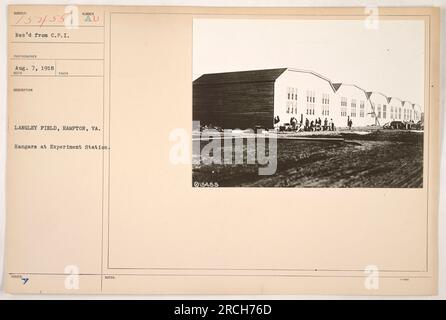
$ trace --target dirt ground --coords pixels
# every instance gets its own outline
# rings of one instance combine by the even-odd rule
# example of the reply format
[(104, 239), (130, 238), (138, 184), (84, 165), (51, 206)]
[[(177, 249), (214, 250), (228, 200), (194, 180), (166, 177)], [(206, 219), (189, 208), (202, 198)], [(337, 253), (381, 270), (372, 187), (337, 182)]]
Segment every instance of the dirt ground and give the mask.
[[(262, 176), (258, 174), (259, 164), (229, 164), (193, 165), (193, 181), (195, 186), (200, 185), (207, 187), (206, 183), (217, 183), (219, 187), (357, 187), (380, 188), (418, 188), (423, 186), (423, 132), (395, 131), (386, 131), (382, 130), (366, 134), (344, 132), (336, 133), (335, 137), (343, 137), (344, 141), (331, 142), (299, 140), (277, 139), (277, 169), (275, 174), (268, 176)], [(246, 155), (246, 146), (244, 151)]]

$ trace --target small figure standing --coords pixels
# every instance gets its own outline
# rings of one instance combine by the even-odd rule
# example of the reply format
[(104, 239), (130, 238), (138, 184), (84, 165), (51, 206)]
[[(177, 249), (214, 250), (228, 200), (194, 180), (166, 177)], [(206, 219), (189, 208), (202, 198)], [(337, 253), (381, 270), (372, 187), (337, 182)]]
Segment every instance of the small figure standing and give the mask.
[(274, 122), (274, 127), (275, 129), (279, 129), (279, 125), (278, 124), (280, 121), (280, 117), (277, 115), (276, 115), (273, 120)]
[(290, 123), (292, 127), (293, 130), (295, 130), (297, 125), (297, 120), (294, 116), (290, 118)]

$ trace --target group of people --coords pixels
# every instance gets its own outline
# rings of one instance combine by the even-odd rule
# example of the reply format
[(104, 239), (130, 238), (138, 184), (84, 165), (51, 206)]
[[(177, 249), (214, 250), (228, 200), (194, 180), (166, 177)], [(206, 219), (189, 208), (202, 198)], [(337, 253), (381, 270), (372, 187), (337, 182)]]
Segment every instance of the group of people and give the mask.
[[(299, 122), (294, 116), (290, 118), (289, 124), (284, 124), (283, 126), (277, 127), (281, 130), (306, 131), (335, 131), (335, 126), (332, 118), (329, 121), (327, 117), (323, 120), (319, 117), (316, 119), (310, 121), (307, 117), (304, 122), (302, 118)], [(347, 121), (347, 126), (351, 131), (353, 124), (353, 122), (350, 116), (348, 116)], [(274, 124), (275, 126), (280, 123), (280, 119), (278, 115), (274, 117)]]
[[(294, 117), (290, 117), (289, 126), (285, 125), (279, 127), (278, 126), (279, 130), (307, 131), (334, 131), (335, 127), (333, 119), (328, 120), (326, 117), (323, 122), (320, 117), (316, 119), (310, 121), (307, 117), (304, 122), (302, 118), (300, 122)], [(279, 116), (274, 116), (274, 126), (281, 122)]]
[(334, 131), (335, 129), (333, 119), (327, 120), (329, 119), (325, 118), (322, 124), (322, 120), (320, 117), (315, 120), (311, 120), (311, 122), (307, 117), (305, 120), (304, 131)]

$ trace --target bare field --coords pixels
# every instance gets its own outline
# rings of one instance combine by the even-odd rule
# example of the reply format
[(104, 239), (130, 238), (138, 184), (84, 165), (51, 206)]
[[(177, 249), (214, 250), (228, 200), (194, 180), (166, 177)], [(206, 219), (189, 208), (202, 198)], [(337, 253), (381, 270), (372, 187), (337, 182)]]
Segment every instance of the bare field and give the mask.
[[(193, 166), (193, 182), (205, 185), (207, 183), (217, 183), (219, 187), (357, 187), (380, 188), (419, 188), (423, 186), (423, 132), (396, 131), (376, 131), (366, 135), (346, 132), (337, 133), (335, 137), (343, 137), (344, 142), (278, 139), (277, 144), (277, 169), (274, 175), (262, 176), (258, 174), (259, 164), (217, 164), (205, 165), (201, 164)], [(246, 154), (246, 145), (243, 153)]]

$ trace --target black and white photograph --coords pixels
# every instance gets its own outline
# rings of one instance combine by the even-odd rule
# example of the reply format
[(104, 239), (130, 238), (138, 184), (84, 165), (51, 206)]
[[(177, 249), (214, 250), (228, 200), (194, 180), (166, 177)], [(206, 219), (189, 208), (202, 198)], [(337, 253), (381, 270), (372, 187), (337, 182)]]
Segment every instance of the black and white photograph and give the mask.
[(250, 19), (193, 19), (193, 158), (192, 175), (194, 187), (309, 187), (332, 188), (423, 188), (425, 76), (425, 31), (423, 22), (414, 20), (372, 20)]

